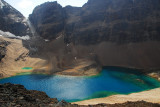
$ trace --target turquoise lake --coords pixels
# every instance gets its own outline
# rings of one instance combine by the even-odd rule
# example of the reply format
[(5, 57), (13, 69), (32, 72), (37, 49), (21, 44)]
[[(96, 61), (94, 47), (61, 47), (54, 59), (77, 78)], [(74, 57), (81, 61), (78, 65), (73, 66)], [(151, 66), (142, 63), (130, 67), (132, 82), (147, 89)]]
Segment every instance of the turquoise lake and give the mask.
[(100, 74), (100, 75), (88, 77), (82, 77), (62, 76), (52, 76), (39, 74), (35, 74), (19, 75), (3, 79), (0, 79), (0, 83), (6, 83), (10, 82), (11, 83), (24, 85), (26, 89), (33, 90), (37, 90), (46, 92), (47, 95), (52, 98), (58, 98), (58, 100), (62, 100), (63, 99), (70, 102), (82, 100), (87, 99), (104, 97), (115, 94), (126, 94), (152, 89), (160, 87), (160, 82), (155, 79), (149, 77), (142, 74), (138, 73), (138, 71), (136, 70), (121, 68), (109, 67), (105, 67), (107, 68), (104, 68)]

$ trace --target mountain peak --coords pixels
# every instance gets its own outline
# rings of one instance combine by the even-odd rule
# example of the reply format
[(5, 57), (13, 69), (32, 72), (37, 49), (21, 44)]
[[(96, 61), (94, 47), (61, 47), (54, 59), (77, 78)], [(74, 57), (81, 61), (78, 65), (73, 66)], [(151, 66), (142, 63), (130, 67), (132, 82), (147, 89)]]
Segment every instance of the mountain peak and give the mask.
[(0, 0), (0, 7), (1, 5), (0, 14), (0, 30), (4, 31), (5, 32), (9, 32), (17, 36), (21, 36), (30, 35), (29, 27), (28, 26), (26, 21), (27, 21), (25, 17), (17, 10), (13, 7), (3, 0)]

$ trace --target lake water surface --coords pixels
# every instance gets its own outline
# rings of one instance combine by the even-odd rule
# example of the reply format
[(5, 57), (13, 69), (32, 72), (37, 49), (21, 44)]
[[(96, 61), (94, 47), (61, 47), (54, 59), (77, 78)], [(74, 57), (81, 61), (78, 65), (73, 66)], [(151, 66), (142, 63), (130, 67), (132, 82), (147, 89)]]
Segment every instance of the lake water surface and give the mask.
[(64, 99), (65, 100), (70, 102), (82, 100), (87, 99), (104, 97), (115, 94), (127, 94), (146, 90), (160, 87), (160, 82), (154, 79), (139, 73), (136, 73), (139, 71), (129, 69), (110, 67), (108, 67), (103, 69), (100, 75), (88, 77), (82, 77), (62, 76), (53, 76), (38, 74), (33, 74), (19, 75), (3, 79), (0, 79), (0, 83), (6, 83), (10, 82), (11, 83), (24, 85), (26, 89), (33, 90), (37, 90), (46, 92), (47, 95), (52, 98), (57, 98), (60, 100)]

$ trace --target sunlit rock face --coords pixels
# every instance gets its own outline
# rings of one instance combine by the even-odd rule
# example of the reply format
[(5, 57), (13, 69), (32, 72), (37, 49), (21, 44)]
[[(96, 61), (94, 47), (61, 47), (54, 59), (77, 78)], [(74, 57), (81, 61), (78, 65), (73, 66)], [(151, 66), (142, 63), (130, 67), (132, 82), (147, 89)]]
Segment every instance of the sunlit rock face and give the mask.
[(31, 21), (34, 25), (42, 37), (51, 39), (55, 39), (55, 36), (62, 32), (64, 33), (65, 37), (65, 42), (69, 43), (73, 42), (77, 44), (94, 44), (99, 43), (103, 41), (109, 41), (119, 43), (139, 42), (153, 40), (160, 41), (160, 19), (159, 21), (160, 15), (160, 0), (146, 0), (148, 1), (140, 0), (90, 0), (81, 8), (74, 7), (68, 6), (63, 8), (58, 4), (56, 2), (46, 3), (36, 7), (32, 14), (30, 16)]
[(0, 0), (0, 30), (7, 32), (11, 32), (13, 34), (17, 36), (23, 36), (28, 35), (30, 34), (28, 25), (27, 24), (25, 17), (18, 11), (10, 5), (3, 0)]

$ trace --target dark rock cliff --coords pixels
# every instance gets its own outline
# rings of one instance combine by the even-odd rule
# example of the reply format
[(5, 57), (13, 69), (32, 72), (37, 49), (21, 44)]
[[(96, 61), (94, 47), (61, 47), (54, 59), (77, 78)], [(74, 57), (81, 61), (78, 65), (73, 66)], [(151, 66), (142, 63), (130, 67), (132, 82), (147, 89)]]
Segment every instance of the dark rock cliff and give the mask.
[(36, 7), (33, 12), (29, 17), (31, 21), (37, 30), (40, 35), (45, 38), (54, 39), (58, 34), (63, 32), (65, 36), (64, 38), (66, 43), (73, 42), (77, 44), (94, 44), (99, 43), (103, 41), (108, 41), (120, 43), (137, 42), (148, 41), (152, 40), (159, 41), (160, 39), (160, 1), (158, 0), (113, 0), (89, 0), (82, 8), (68, 6), (63, 8), (56, 2), (49, 2)]
[(107, 107), (142, 107), (158, 107), (160, 106), (159, 104), (155, 104), (142, 101), (136, 102), (128, 102), (121, 104), (112, 104), (114, 105), (108, 104), (102, 104), (94, 105), (82, 106), (74, 104), (71, 104), (62, 100), (63, 101), (59, 101), (55, 98), (50, 98), (43, 92), (32, 90), (28, 90), (23, 87), (25, 86), (13, 84), (7, 83), (5, 84), (0, 84), (0, 106), (3, 107)]
[(57, 2), (47, 2), (42, 5), (36, 7), (33, 12), (29, 19), (30, 19), (30, 20), (34, 26), (36, 30), (39, 34), (40, 35), (44, 38), (47, 39), (55, 39), (58, 35), (58, 34), (62, 32), (64, 28), (64, 11), (61, 5), (57, 4)]
[(9, 44), (9, 42), (5, 41), (0, 39), (0, 63), (3, 57), (4, 58), (6, 54), (6, 46), (10, 45)]
[[(160, 54), (160, 16), (160, 0), (90, 0), (82, 7), (74, 7), (68, 6), (63, 8), (56, 2), (48, 2), (36, 7), (32, 13), (29, 18), (42, 38), (51, 40), (45, 45), (47, 46), (39, 47), (43, 54), (50, 53), (48, 54), (49, 60), (53, 57), (53, 54), (57, 54), (56, 58), (66, 59), (68, 58), (70, 60), (63, 60), (63, 64), (58, 60), (57, 61), (49, 61), (58, 64), (65, 65), (75, 60), (75, 56), (78, 59), (84, 59), (88, 58), (95, 61), (102, 66), (118, 66), (136, 68), (144, 69), (159, 68), (160, 60), (159, 54)], [(71, 58), (67, 56), (72, 56)]]
[(10, 32), (15, 35), (18, 36), (25, 36), (30, 34), (29, 28), (26, 21), (25, 17), (18, 11), (10, 5), (3, 0), (0, 0), (0, 30), (8, 32)]

